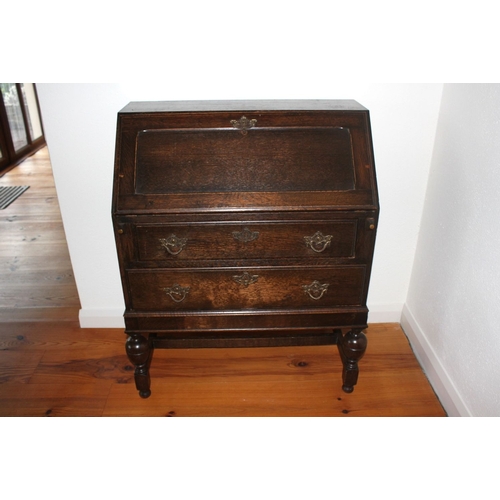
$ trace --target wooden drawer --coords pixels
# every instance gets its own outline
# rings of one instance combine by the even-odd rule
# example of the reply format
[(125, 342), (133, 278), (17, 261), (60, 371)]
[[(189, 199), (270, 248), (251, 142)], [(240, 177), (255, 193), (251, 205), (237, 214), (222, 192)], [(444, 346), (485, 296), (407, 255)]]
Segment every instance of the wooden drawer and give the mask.
[(365, 266), (336, 266), (334, 267), (300, 268), (250, 268), (173, 270), (127, 270), (127, 279), (129, 285), (131, 308), (139, 311), (198, 310), (286, 309), (350, 306), (362, 305), (365, 273)]
[(309, 221), (298, 223), (282, 223), (278, 222), (260, 223), (210, 223), (194, 225), (177, 224), (165, 225), (137, 225), (135, 229), (138, 257), (139, 261), (192, 260), (263, 259), (309, 258), (354, 258), (355, 250), (357, 220), (339, 220), (337, 221)]

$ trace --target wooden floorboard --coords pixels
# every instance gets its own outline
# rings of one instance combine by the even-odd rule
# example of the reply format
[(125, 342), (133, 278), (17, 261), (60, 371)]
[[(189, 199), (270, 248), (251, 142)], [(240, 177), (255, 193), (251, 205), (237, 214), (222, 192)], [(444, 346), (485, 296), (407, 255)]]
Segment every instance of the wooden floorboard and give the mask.
[(30, 188), (5, 209), (0, 211), (0, 322), (16, 321), (77, 320), (80, 306), (76, 285), (73, 274), (52, 172), (48, 151), (45, 147), (0, 178), (0, 186), (26, 185)]
[(1, 178), (0, 185), (31, 185), (29, 189), (5, 210), (0, 211), (0, 284), (0, 416), (135, 416), (220, 417), (253, 416), (338, 417), (369, 416), (434, 417), (446, 415), (419, 365), (399, 324), (372, 324), (368, 330), (369, 349), (361, 361), (359, 382), (352, 395), (341, 391), (341, 364), (336, 346), (313, 346), (266, 348), (156, 350), (151, 368), (152, 396), (142, 400), (135, 389), (132, 367), (125, 354), (123, 329), (80, 329), (77, 318), (80, 305), (67, 248), (47, 151), (46, 147)]
[(135, 389), (132, 368), (124, 352), (124, 335), (122, 329), (80, 329), (77, 322), (4, 322), (0, 338), (0, 416), (7, 416), (203, 416), (218, 417), (255, 416), (330, 416), (397, 416), (426, 417), (446, 416), (444, 411), (414, 356), (399, 324), (374, 324), (368, 328), (369, 348), (360, 365), (361, 372), (358, 384), (352, 394), (345, 394), (341, 389), (341, 365), (336, 346), (316, 346), (234, 349), (188, 349), (156, 350), (151, 368), (152, 396), (142, 400)]

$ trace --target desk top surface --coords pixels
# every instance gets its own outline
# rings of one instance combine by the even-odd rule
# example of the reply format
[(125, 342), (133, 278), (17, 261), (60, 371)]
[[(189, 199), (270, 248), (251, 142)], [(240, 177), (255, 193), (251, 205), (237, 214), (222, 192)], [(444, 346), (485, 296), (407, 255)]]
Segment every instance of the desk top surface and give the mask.
[(320, 99), (316, 100), (210, 100), (202, 101), (198, 100), (188, 101), (145, 101), (131, 102), (120, 111), (120, 114), (135, 113), (182, 112), (238, 111), (367, 111), (367, 109), (354, 100), (327, 100)]

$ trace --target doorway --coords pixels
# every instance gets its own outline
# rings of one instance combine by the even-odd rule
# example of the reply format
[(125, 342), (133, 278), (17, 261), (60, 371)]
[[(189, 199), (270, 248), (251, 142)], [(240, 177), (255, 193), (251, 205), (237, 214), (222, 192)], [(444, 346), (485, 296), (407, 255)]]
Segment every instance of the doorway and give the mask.
[(45, 140), (35, 83), (0, 83), (0, 176), (46, 145)]

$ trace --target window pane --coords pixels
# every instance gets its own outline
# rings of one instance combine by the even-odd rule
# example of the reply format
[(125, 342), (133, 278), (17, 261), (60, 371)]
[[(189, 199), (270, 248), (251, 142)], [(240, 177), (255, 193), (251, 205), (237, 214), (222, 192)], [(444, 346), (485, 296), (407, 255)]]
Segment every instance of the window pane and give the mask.
[(33, 83), (22, 83), (21, 86), (23, 90), (23, 97), (28, 116), (28, 120), (31, 138), (33, 141), (42, 136), (42, 129), (38, 109), (34, 87)]
[(1, 88), (3, 99), (5, 106), (15, 151), (17, 151), (28, 144), (19, 98), (15, 83), (2, 83)]

